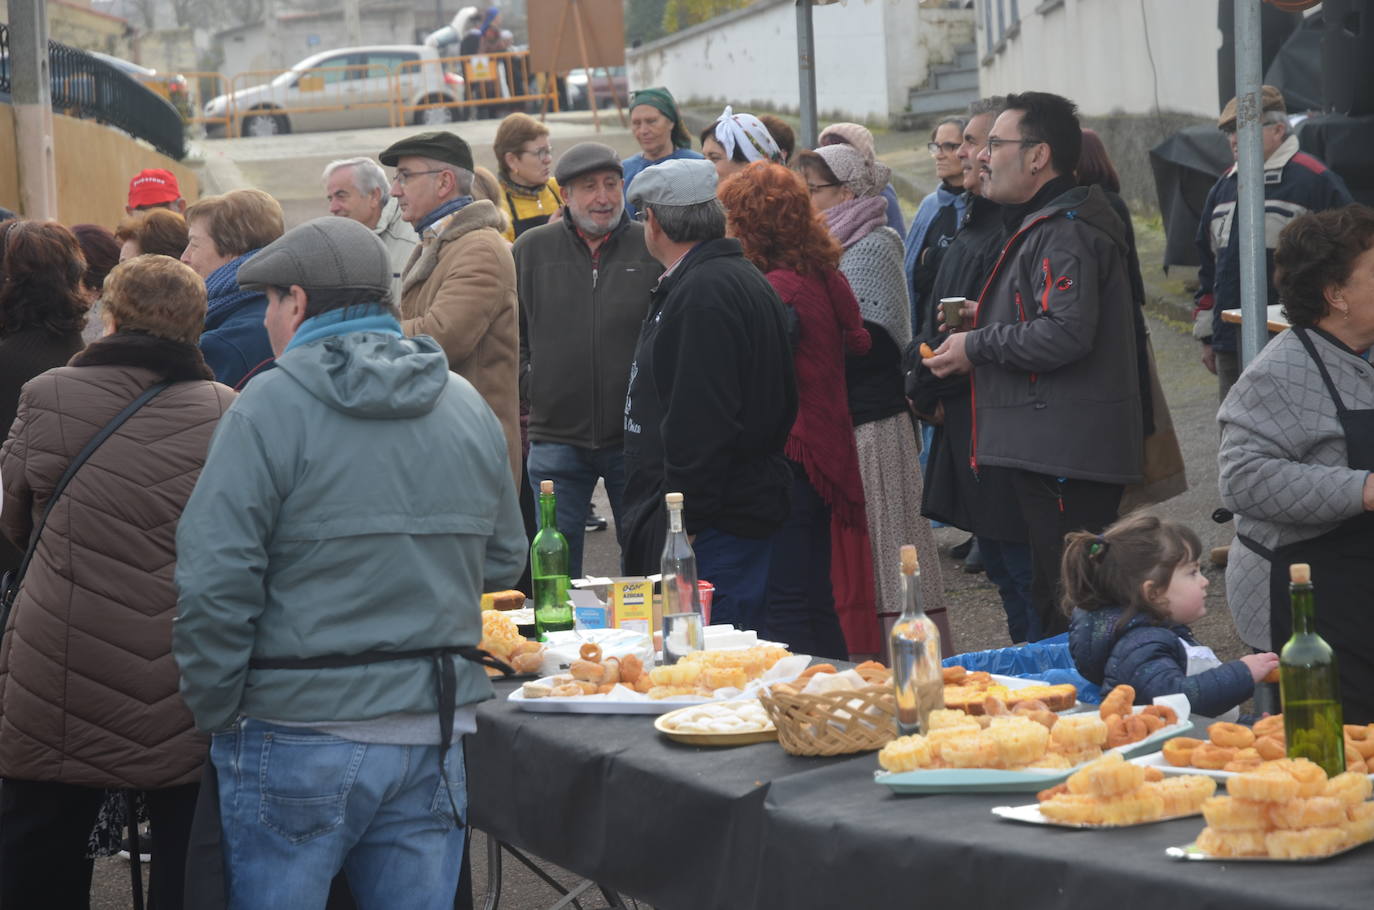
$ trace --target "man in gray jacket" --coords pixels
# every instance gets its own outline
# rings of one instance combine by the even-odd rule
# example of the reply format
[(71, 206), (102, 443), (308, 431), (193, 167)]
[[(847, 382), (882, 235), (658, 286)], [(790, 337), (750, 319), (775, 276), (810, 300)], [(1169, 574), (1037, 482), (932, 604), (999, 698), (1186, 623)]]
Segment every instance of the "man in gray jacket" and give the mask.
[(414, 230), (403, 218), (397, 200), (389, 195), (390, 183), (382, 167), (370, 158), (358, 157), (332, 161), (324, 168), (323, 177), (330, 214), (351, 218), (372, 230), (382, 242), (387, 252), (391, 271), (393, 301), (399, 301), (401, 290), (401, 275), (419, 239)]
[(341, 868), (360, 907), (451, 908), (461, 866), (466, 798), (461, 735), (475, 731), (475, 705), (493, 694), (474, 649), (481, 637), (480, 593), (509, 586), (521, 573), (527, 549), (501, 425), (473, 386), (449, 370), (445, 353), (431, 337), (404, 338), (390, 299), (390, 273), (383, 245), (367, 228), (348, 218), (326, 217), (302, 224), (265, 248), (239, 270), (241, 284), (267, 293), (266, 323), (278, 368), (259, 377), (224, 415), (178, 529), (176, 579), (180, 593), (173, 648), (182, 676), (181, 692), (200, 729), (214, 734), (210, 751), (218, 782), (230, 908), (319, 906)]
[(1032, 599), (1041, 627), (1029, 636), (1033, 641), (1067, 631), (1067, 618), (1058, 607), (1058, 585), (1064, 534), (1076, 530), (1099, 531), (1115, 520), (1124, 486), (1142, 479), (1143, 435), (1131, 294), (1125, 267), (1124, 227), (1099, 188), (1078, 188), (1073, 178), (1081, 147), (1081, 131), (1073, 103), (1055, 94), (1031, 92), (1009, 96), (980, 155), (984, 195), (1004, 206), (1006, 222), (1012, 233), (976, 306), (972, 331), (953, 333), (925, 363), (938, 376), (973, 372), (974, 424), (971, 443), (971, 463), (1013, 468), (1013, 485), (1028, 528), (1033, 561)]
[(558, 526), (569, 543), (571, 575), (581, 576), (584, 528), (592, 493), (599, 477), (603, 479), (619, 536), (623, 487), (623, 408), (636, 341), (662, 268), (645, 247), (643, 225), (630, 220), (624, 209), (621, 164), (615, 150), (597, 142), (584, 142), (570, 148), (560, 159), (555, 174), (566, 204), (562, 220), (525, 231), (513, 246), (521, 317), (520, 340), (522, 398), (530, 403), (528, 471), (531, 487), (552, 479), (558, 498)]

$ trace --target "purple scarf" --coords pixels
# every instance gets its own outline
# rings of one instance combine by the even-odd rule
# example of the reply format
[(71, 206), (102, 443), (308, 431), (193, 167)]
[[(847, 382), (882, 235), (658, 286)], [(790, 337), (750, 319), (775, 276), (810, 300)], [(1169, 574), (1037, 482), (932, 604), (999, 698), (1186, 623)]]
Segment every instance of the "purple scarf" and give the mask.
[(824, 212), (830, 232), (843, 248), (847, 249), (877, 228), (887, 225), (886, 211), (887, 201), (880, 195), (853, 199), (833, 206)]

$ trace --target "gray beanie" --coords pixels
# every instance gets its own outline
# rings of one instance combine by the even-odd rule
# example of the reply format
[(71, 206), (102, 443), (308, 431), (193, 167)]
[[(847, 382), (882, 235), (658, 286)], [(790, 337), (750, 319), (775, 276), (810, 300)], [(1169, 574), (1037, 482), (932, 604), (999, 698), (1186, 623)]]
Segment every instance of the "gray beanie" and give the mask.
[(262, 249), (239, 268), (237, 279), (241, 289), (252, 290), (297, 285), (308, 290), (339, 289), (374, 290), (381, 295), (390, 295), (392, 283), (391, 268), (384, 246), (374, 232), (351, 218), (325, 215), (295, 227)]

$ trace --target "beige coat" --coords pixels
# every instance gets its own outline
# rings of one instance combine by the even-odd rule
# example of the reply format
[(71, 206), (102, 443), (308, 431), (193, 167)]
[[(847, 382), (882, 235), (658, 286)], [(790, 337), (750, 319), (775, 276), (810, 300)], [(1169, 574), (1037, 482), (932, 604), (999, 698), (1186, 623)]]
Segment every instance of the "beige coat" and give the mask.
[(461, 209), (438, 237), (426, 236), (412, 255), (403, 277), (400, 307), (403, 329), (408, 336), (431, 335), (446, 351), (450, 369), (471, 382), (497, 416), (505, 433), (513, 478), (518, 489), (522, 461), (518, 393), (519, 332), (515, 268), (510, 246), (501, 235), (502, 217), (491, 201), (478, 200)]

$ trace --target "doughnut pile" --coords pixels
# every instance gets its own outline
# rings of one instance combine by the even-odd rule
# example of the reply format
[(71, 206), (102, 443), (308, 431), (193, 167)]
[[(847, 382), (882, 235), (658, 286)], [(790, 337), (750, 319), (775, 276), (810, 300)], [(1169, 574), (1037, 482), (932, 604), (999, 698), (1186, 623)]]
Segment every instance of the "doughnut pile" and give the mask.
[(1160, 705), (1145, 706), (1137, 714), (1133, 708), (1136, 693), (1133, 687), (1125, 684), (1114, 688), (1103, 700), (1099, 709), (1099, 715), (1108, 725), (1108, 749), (1141, 741), (1153, 733), (1178, 722), (1177, 714), (1171, 707)]
[(1239, 774), (1226, 783), (1230, 796), (1208, 798), (1201, 808), (1207, 824), (1196, 840), (1197, 847), (1210, 855), (1225, 857), (1264, 856), (1280, 859), (1295, 859), (1325, 856), (1374, 839), (1374, 802), (1369, 802), (1372, 787), (1368, 775), (1350, 770), (1330, 779), (1318, 765), (1303, 759), (1263, 762), (1255, 771)]
[(982, 671), (970, 672), (960, 665), (943, 668), (945, 687), (944, 700), (947, 708), (960, 710), (973, 715), (984, 713), (985, 700), (992, 696), (1012, 708), (1025, 701), (1041, 701), (1052, 711), (1061, 711), (1072, 707), (1077, 699), (1077, 688), (1071, 684), (1049, 685), (1037, 685), (1014, 689), (994, 683), (990, 674)]
[(1197, 814), (1215, 791), (1216, 782), (1206, 777), (1189, 775), (1165, 779), (1159, 770), (1125, 762), (1120, 753), (1109, 753), (1070, 776), (1065, 783), (1037, 794), (1042, 815), (1062, 824), (1113, 826), (1131, 825), (1167, 818)]
[(580, 658), (570, 664), (568, 673), (537, 683), (527, 683), (522, 691), (526, 698), (553, 697), (573, 697), (581, 695), (607, 694), (618, 684), (656, 700), (674, 696), (714, 697), (717, 690), (725, 688), (741, 689), (764, 673), (789, 653), (784, 647), (760, 646), (746, 649), (691, 652), (675, 664), (645, 668), (639, 658), (633, 655), (603, 658), (600, 646), (589, 642), (580, 647)]
[(649, 693), (654, 686), (639, 657), (632, 654), (621, 658), (603, 658), (601, 646), (588, 642), (581, 646), (578, 660), (572, 661), (568, 674), (555, 676), (545, 681), (525, 683), (521, 691), (525, 698), (559, 697), (573, 697), (585, 695), (608, 694), (617, 684), (641, 693)]
[[(479, 648), (510, 665), (519, 673), (534, 673), (539, 671), (543, 658), (543, 645), (520, 636), (517, 624), (507, 614), (496, 610), (484, 610), (481, 614), (483, 628)], [(490, 675), (498, 672), (488, 669)]]
[(1101, 757), (1107, 731), (1105, 722), (1092, 714), (1057, 716), (1052, 728), (1028, 716), (1012, 714), (977, 718), (953, 709), (931, 711), (928, 734), (899, 737), (888, 744), (879, 752), (878, 761), (883, 769), (894, 772), (944, 768), (981, 768), (1011, 770), (1039, 769), (1066, 770), (1079, 764)]
[[(1165, 741), (1162, 751), (1165, 759), (1170, 765), (1241, 773), (1256, 770), (1262, 763), (1285, 758), (1287, 754), (1282, 715), (1272, 715), (1257, 721), (1252, 728), (1230, 723), (1217, 723), (1208, 728), (1209, 742), (1184, 736)], [(1374, 772), (1374, 724), (1366, 726), (1345, 725), (1345, 742), (1346, 770), (1364, 773)]]

